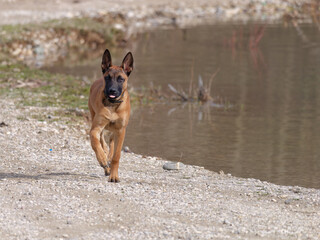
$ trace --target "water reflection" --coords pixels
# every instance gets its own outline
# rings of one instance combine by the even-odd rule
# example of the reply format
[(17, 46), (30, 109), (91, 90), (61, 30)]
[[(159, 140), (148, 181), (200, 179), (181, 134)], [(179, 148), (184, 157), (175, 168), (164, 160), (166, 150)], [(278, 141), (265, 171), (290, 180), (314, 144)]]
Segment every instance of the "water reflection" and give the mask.
[[(160, 30), (141, 34), (133, 48), (136, 65), (130, 81), (135, 86), (149, 86), (150, 82), (168, 92), (168, 83), (188, 90), (191, 76), (190, 71), (194, 67), (194, 76), (202, 75), (203, 79), (209, 79), (213, 72), (220, 68), (221, 70), (212, 83), (211, 93), (213, 97), (222, 99), (231, 104), (232, 108), (215, 108), (196, 103), (176, 104), (160, 104), (149, 107), (138, 107), (133, 110), (125, 142), (134, 152), (149, 155), (154, 155), (173, 160), (182, 161), (189, 164), (202, 165), (211, 170), (229, 172), (236, 176), (257, 178), (285, 185), (296, 185), (320, 188), (320, 131), (319, 126), (320, 108), (320, 34), (317, 28), (310, 25), (298, 26), (311, 44), (306, 45), (294, 26), (285, 28), (280, 25), (261, 26), (256, 24), (243, 26), (242, 25), (225, 25), (203, 26), (190, 29)], [(93, 65), (87, 64), (86, 71), (100, 73), (98, 58)], [(250, 46), (250, 38), (260, 36), (263, 28), (263, 35), (256, 46)], [(230, 40), (237, 42), (230, 45), (224, 43)], [(118, 50), (120, 57), (127, 50)], [(115, 52), (115, 63), (120, 62)]]
[[(320, 80), (319, 74), (320, 52), (318, 47), (307, 48), (294, 27), (266, 26), (260, 44), (252, 48), (245, 43), (250, 41), (251, 33), (255, 26), (209, 26), (193, 29), (145, 33), (137, 47), (138, 72), (135, 76), (135, 84), (145, 84), (149, 81), (153, 81), (163, 86), (169, 82), (187, 89), (189, 84), (191, 63), (195, 59), (195, 74), (202, 74), (208, 78), (216, 68), (221, 67), (221, 71), (212, 84), (213, 96), (221, 96), (235, 106), (231, 109), (217, 109), (195, 104), (188, 104), (174, 107), (165, 105), (157, 106), (150, 112), (150, 108), (143, 108), (134, 113), (129, 128), (126, 142), (134, 151), (146, 154), (152, 154), (171, 159), (204, 166), (215, 171), (223, 170), (237, 176), (258, 178), (281, 184), (320, 187), (319, 171), (320, 167), (319, 106)], [(224, 40), (235, 36), (234, 32), (241, 30), (242, 47), (232, 47), (224, 46)], [(300, 26), (306, 35), (315, 43), (319, 43), (319, 32), (313, 26)]]

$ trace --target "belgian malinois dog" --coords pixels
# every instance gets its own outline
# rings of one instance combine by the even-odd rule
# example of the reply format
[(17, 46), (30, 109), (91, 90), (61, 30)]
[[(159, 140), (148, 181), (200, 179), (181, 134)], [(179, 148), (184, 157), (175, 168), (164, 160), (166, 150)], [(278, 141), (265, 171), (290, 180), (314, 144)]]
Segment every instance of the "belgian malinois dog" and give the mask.
[[(105, 175), (109, 177), (109, 182), (119, 182), (118, 171), (120, 157), (126, 130), (130, 115), (130, 103), (129, 94), (127, 90), (127, 84), (128, 78), (133, 69), (133, 57), (131, 52), (127, 53), (122, 62), (121, 66), (113, 66), (111, 56), (109, 51), (107, 48), (103, 54), (101, 66), (103, 77), (93, 83), (90, 90), (90, 94), (88, 104), (92, 120), (92, 126), (90, 132), (90, 137), (92, 149), (94, 150), (98, 161), (100, 165), (105, 171)], [(109, 147), (105, 140), (105, 139), (108, 135), (109, 139)]]

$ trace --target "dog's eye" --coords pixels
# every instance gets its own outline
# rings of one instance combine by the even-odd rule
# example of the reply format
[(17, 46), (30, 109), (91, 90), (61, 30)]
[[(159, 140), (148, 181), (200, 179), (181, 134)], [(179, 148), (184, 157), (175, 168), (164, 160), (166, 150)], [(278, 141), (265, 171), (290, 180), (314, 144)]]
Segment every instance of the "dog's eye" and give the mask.
[(105, 80), (108, 81), (110, 81), (112, 79), (110, 75), (106, 75), (108, 76), (105, 76)]
[(119, 83), (123, 83), (125, 81), (122, 77), (118, 77), (117, 80)]

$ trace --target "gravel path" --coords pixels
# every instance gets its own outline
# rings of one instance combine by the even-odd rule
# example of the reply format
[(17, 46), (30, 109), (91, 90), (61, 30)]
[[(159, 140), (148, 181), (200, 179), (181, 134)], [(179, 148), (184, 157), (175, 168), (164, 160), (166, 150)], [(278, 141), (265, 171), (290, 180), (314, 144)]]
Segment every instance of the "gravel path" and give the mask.
[[(90, 146), (87, 133), (89, 126), (84, 120), (65, 125), (66, 119), (55, 115), (57, 108), (17, 107), (10, 99), (0, 99), (0, 210), (0, 239), (149, 239), (320, 239), (320, 190), (280, 186), (258, 180), (237, 178), (223, 173), (218, 174), (195, 166), (188, 166), (178, 171), (165, 171), (162, 167), (165, 161), (151, 157), (144, 157), (131, 153), (123, 153), (121, 158), (119, 172), (121, 180), (120, 184), (108, 183), (98, 163)], [(39, 121), (42, 116), (48, 119)]]

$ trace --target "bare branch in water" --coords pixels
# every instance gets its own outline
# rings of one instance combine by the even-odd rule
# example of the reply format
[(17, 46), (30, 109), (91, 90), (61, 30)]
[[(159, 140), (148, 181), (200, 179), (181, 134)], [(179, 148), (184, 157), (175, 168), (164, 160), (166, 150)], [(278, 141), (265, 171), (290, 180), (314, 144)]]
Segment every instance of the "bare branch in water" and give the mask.
[(221, 68), (219, 67), (212, 75), (209, 80), (208, 93), (210, 96), (211, 94), (211, 87), (213, 79), (214, 79), (219, 72)]
[(192, 96), (193, 83), (194, 73), (194, 67), (195, 61), (194, 58), (192, 63), (191, 70), (191, 77), (189, 85), (189, 97)]
[(201, 75), (199, 75), (198, 80), (198, 85), (199, 89), (198, 90), (198, 100), (202, 102), (205, 102), (212, 99), (208, 93), (207, 89), (204, 87), (203, 82)]
[(173, 92), (180, 97), (182, 97), (180, 98), (184, 101), (188, 101), (188, 97), (186, 96), (185, 95), (185, 94), (178, 91), (170, 84), (168, 84), (169, 89)]

